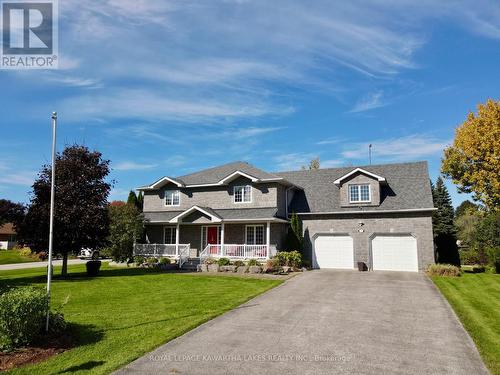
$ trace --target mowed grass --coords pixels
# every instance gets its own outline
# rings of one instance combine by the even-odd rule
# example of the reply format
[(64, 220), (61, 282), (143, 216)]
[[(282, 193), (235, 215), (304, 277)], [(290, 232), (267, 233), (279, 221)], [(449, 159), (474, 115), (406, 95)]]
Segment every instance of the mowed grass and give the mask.
[(30, 262), (34, 262), (39, 261), (38, 257), (25, 257), (21, 255), (20, 251), (16, 250), (0, 250), (0, 265), (5, 264), (23, 263)]
[(465, 273), (460, 277), (433, 277), (432, 279), (452, 306), (464, 326), (474, 341), (485, 363), (493, 375), (500, 375), (500, 275), (484, 273), (480, 274), (469, 274)]
[[(164, 343), (221, 314), (239, 305), (253, 297), (281, 283), (282, 281), (244, 278), (160, 273), (145, 269), (114, 269), (104, 264), (100, 276), (95, 278), (89, 278), (84, 274), (85, 265), (69, 266), (71, 276), (69, 280), (57, 279), (58, 267), (55, 268), (56, 277), (53, 283), (52, 306), (61, 310), (74, 331), (79, 343), (77, 347), (38, 364), (16, 369), (10, 372), (14, 374), (31, 374), (80, 373), (105, 374), (117, 369)], [(37, 285), (44, 286), (45, 277), (43, 268), (0, 272), (0, 285)], [(66, 304), (60, 308), (66, 299)]]

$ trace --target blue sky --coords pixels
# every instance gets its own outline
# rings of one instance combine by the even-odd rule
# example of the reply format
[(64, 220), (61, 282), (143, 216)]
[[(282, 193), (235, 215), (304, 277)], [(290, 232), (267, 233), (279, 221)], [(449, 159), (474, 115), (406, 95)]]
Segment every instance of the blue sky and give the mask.
[[(319, 155), (323, 167), (368, 164), (368, 144), (373, 143), (373, 163), (428, 160), (432, 179), (438, 176), (442, 149), (453, 140), (454, 129), (478, 103), (492, 97), (498, 99), (500, 55), (500, 7), (493, 1), (425, 1), (352, 1), (187, 1), (123, 0), (91, 1), (60, 1), (59, 39), (60, 69), (53, 71), (0, 71), (1, 134), (0, 161), (0, 197), (18, 201), (27, 201), (31, 183), (41, 165), (50, 161), (50, 112), (59, 112), (58, 150), (67, 144), (81, 143), (101, 151), (112, 163), (112, 179), (117, 180), (110, 199), (124, 199), (130, 189), (151, 182), (164, 175), (174, 176), (235, 160), (244, 160), (269, 171), (297, 169)], [(466, 198), (449, 185), (455, 205)]]

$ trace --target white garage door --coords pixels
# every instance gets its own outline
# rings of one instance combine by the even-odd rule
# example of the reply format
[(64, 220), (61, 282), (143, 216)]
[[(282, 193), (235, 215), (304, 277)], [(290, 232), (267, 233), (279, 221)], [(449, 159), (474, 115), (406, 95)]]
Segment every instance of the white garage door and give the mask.
[(314, 266), (317, 268), (331, 268), (354, 269), (353, 241), (350, 236), (340, 236), (326, 235), (324, 236), (318, 236), (315, 241), (314, 252), (315, 250), (315, 256), (314, 258), (315, 262)]
[(375, 236), (372, 241), (372, 254), (373, 270), (405, 271), (418, 272), (417, 242), (415, 238), (411, 236), (384, 236)]

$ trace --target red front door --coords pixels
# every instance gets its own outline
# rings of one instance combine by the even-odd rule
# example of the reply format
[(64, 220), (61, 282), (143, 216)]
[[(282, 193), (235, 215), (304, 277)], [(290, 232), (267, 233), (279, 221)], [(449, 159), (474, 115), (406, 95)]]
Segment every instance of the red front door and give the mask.
[[(212, 245), (217, 245), (218, 243), (218, 227), (208, 227), (207, 230), (207, 244)], [(217, 255), (218, 253), (218, 247), (216, 246), (210, 246), (209, 251), (210, 255)]]
[(207, 243), (210, 244), (218, 244), (218, 227), (208, 227), (207, 230)]

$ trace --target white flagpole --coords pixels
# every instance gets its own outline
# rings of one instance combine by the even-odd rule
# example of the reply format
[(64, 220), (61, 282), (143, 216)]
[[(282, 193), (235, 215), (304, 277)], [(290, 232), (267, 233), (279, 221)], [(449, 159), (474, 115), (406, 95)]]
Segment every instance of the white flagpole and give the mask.
[(54, 210), (55, 186), (55, 165), (56, 143), (56, 135), (57, 113), (53, 112), (51, 117), (52, 119), (52, 165), (51, 188), (50, 215), (49, 234), (48, 266), (47, 283), (47, 290), (48, 304), (46, 320), (46, 330), (48, 333), (49, 325), (50, 307), (51, 289), (52, 265), (53, 239)]

